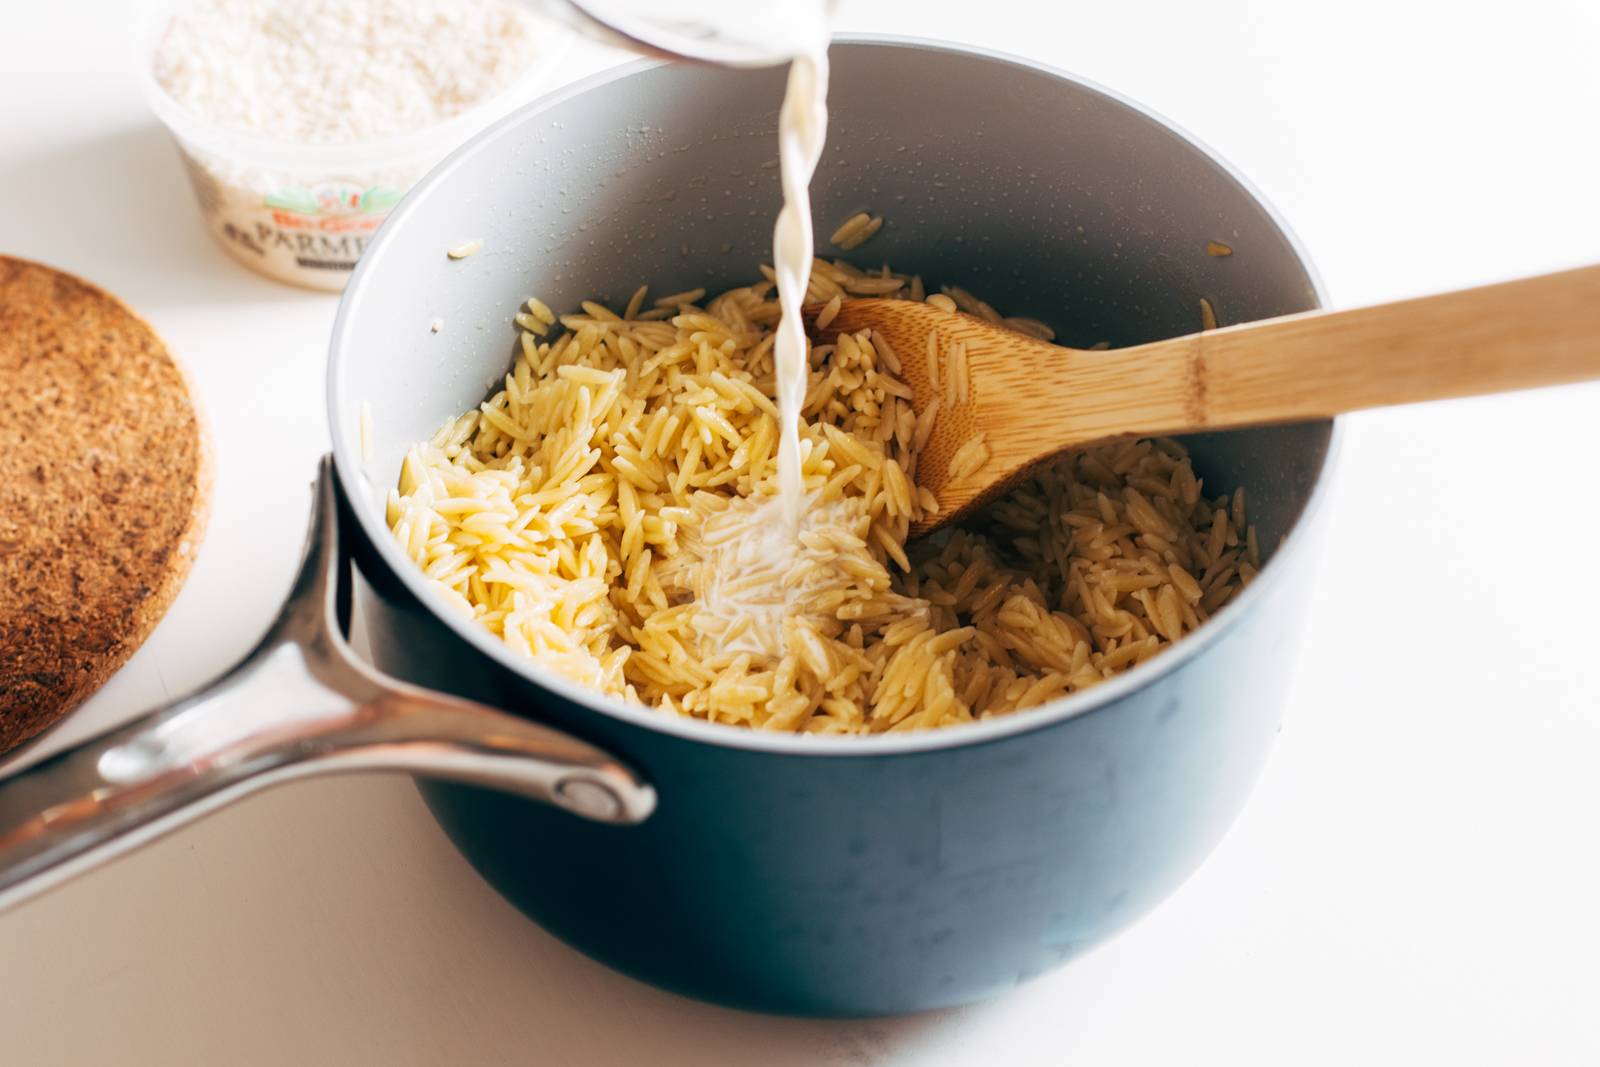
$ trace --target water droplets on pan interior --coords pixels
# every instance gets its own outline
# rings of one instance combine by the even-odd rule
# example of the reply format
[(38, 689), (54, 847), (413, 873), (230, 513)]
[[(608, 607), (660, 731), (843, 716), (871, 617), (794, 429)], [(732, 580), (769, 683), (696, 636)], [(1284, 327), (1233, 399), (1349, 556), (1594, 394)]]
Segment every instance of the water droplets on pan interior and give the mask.
[[(920, 399), (898, 376), (898, 354), (868, 331), (809, 348), (797, 311), (806, 300), (832, 307), (856, 295), (930, 300), (1043, 337), (1050, 329), (1036, 319), (1008, 319), (955, 285), (929, 292), (921, 277), (814, 258), (807, 187), (824, 139), (827, 67), (821, 32), (791, 65), (779, 126), (784, 205), (774, 229), (774, 265), (759, 282), (710, 297), (700, 289), (649, 299), (643, 285), (619, 312), (592, 302), (561, 316), (533, 297), (516, 317), (523, 348), (501, 390), (408, 452), (387, 513), (395, 537), (447, 599), (520, 652), (580, 683), (669, 712), (757, 728), (847, 734), (940, 727), (1020, 710), (1094, 684), (1149, 658), (1205, 620), (1254, 576), (1260, 556), (1240, 492), (1207, 498), (1180, 443), (1162, 440), (1123, 443), (1063, 457), (968, 524), (908, 545), (909, 524), (937, 506), (915, 483), (917, 456), (937, 417), (981, 391), (958, 352), (932, 350), (946, 382)], [(864, 213), (834, 231), (835, 245), (859, 248), (884, 222)], [(980, 442), (962, 462), (975, 470), (986, 458)]]

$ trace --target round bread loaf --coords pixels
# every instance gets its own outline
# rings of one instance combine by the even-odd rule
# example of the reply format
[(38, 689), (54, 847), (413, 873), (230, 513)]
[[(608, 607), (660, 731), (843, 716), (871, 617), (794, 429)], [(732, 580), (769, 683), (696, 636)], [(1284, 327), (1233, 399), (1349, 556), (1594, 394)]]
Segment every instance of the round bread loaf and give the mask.
[(206, 523), (212, 478), (207, 436), (184, 374), (152, 328), (116, 297), (80, 279), (36, 263), (0, 256), (0, 600), (0, 753), (48, 728), (93, 692), (137, 649), (165, 612), (191, 568)]

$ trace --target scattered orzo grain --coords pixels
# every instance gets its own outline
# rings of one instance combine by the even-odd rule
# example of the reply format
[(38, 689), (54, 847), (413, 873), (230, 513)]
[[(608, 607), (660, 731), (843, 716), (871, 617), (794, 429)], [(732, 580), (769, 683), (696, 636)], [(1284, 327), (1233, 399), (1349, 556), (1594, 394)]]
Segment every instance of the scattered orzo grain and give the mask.
[(665, 309), (676, 309), (682, 306), (692, 306), (705, 297), (706, 292), (705, 288), (696, 288), (691, 290), (674, 293), (657, 299), (654, 303), (655, 307)]
[(957, 310), (982, 318), (993, 323), (1002, 323), (1002, 318), (991, 306), (975, 297), (963, 288), (956, 286), (943, 286), (940, 291), (953, 302)]
[(1003, 320), (1003, 324), (1013, 330), (1044, 341), (1053, 341), (1055, 337), (1055, 331), (1045, 323), (1037, 319), (1022, 317), (1008, 317)]
[(953, 481), (965, 478), (977, 472), (988, 461), (990, 454), (986, 439), (986, 434), (980, 431), (961, 445), (951, 459), (948, 470), (948, 478)]
[(884, 221), (882, 216), (875, 217), (866, 212), (858, 212), (839, 226), (830, 238), (830, 243), (846, 251), (852, 250), (863, 244), (878, 232)]
[(818, 314), (815, 321), (815, 328), (819, 330), (826, 328), (833, 320), (842, 306), (843, 294), (835, 294), (822, 309)]

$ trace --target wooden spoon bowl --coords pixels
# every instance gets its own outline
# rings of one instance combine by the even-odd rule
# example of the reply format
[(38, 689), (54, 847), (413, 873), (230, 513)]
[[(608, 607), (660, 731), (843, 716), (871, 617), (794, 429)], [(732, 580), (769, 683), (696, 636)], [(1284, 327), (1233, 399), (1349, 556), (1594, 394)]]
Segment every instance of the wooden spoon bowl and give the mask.
[(1355, 310), (1310, 312), (1214, 330), (1117, 350), (1081, 350), (1050, 344), (977, 317), (906, 299), (847, 300), (823, 329), (815, 326), (822, 305), (808, 306), (803, 313), (818, 344), (867, 330), (893, 347), (919, 416), (939, 403), (931, 435), (918, 457), (917, 482), (938, 498), (939, 514), (911, 528), (917, 536), (956, 520), (1017, 484), (1036, 466), (1067, 450), (1120, 437), (1166, 435), (1315, 419), (1371, 407), (1467, 396), (1600, 378), (1600, 265), (1506, 283)]

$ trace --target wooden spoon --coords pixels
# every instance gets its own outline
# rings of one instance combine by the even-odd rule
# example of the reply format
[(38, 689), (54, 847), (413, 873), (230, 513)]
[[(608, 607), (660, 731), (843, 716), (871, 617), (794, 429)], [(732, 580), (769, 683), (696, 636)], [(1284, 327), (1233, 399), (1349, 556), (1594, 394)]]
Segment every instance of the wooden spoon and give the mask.
[[(1036, 465), (1066, 450), (1117, 437), (1167, 435), (1315, 419), (1366, 408), (1499, 392), (1600, 378), (1600, 269), (1599, 265), (1494, 285), (1360, 309), (1310, 312), (1222, 328), (1117, 350), (1077, 350), (1047, 343), (973, 316), (910, 300), (866, 299), (846, 301), (824, 329), (814, 328), (821, 304), (803, 310), (818, 343), (832, 343), (841, 332), (872, 331), (893, 346), (919, 415), (937, 398), (941, 406), (917, 467), (917, 481), (936, 495), (940, 513), (911, 530), (918, 536), (958, 519), (1019, 481)], [(967, 402), (950, 405), (946, 392), (956, 344), (963, 345), (970, 375)], [(980, 432), (990, 455), (979, 469), (951, 478), (951, 459)], [(930, 332), (937, 340), (939, 377), (936, 390), (928, 354)]]

